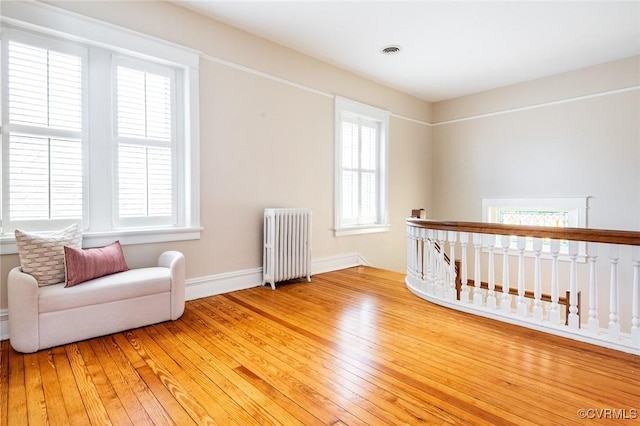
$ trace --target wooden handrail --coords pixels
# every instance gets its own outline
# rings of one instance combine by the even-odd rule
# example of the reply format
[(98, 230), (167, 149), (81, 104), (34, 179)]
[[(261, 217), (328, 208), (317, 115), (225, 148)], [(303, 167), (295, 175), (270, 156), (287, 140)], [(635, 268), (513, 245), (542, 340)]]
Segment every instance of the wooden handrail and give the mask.
[(407, 218), (406, 223), (419, 228), (475, 233), (518, 236), (548, 238), (559, 240), (567, 240), (640, 246), (640, 232), (634, 231), (579, 228), (558, 228), (520, 225), (508, 225), (479, 222), (439, 221), (425, 219)]

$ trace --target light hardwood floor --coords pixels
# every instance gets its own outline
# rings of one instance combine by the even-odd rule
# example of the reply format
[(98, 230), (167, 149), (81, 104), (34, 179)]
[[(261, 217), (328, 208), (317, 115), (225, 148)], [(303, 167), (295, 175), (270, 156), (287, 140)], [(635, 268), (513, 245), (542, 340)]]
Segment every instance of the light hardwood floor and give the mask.
[[(612, 422), (631, 425), (640, 421), (632, 419), (640, 408), (640, 358), (437, 307), (413, 295), (405, 288), (403, 275), (374, 268), (360, 267), (314, 276), (312, 283), (298, 282), (279, 285), (276, 291), (261, 287), (187, 302), (182, 319), (26, 355), (18, 354), (3, 340), (0, 355), (0, 425), (49, 424), (179, 425), (198, 424), (366, 425), (401, 424), (452, 424), (533, 425), (608, 424)], [(581, 420), (578, 411), (586, 409), (591, 419)]]

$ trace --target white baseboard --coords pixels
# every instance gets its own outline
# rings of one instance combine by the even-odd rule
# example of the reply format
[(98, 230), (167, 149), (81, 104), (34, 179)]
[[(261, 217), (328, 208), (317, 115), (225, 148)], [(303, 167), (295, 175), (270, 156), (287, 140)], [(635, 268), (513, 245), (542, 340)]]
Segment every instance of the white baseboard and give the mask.
[(9, 338), (8, 323), (8, 310), (6, 309), (0, 309), (0, 340), (4, 340)]
[[(193, 279), (186, 280), (186, 300), (191, 300), (214, 295), (260, 286), (262, 285), (262, 267), (219, 274)], [(311, 270), (313, 275), (368, 264), (358, 253), (348, 253), (313, 259)]]
[[(262, 285), (262, 267), (250, 269), (218, 274), (203, 277), (187, 279), (185, 285), (185, 296), (186, 300), (191, 300), (244, 289), (260, 286)], [(313, 259), (312, 262), (312, 275), (368, 264), (358, 253), (347, 253), (337, 255)], [(4, 340), (9, 338), (8, 326), (8, 309), (0, 309), (0, 340)]]

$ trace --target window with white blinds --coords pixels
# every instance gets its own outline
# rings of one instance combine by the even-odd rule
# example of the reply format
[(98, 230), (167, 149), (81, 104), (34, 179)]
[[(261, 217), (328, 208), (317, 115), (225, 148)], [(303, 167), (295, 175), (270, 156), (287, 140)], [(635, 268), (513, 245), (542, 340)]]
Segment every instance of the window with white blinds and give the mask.
[[(65, 15), (65, 19), (78, 20), (78, 29), (91, 28), (102, 33), (102, 40), (111, 37), (119, 42), (130, 40), (126, 53), (116, 47), (109, 49), (103, 41), (94, 43), (86, 37), (71, 36), (66, 40), (61, 33), (37, 32), (35, 27), (25, 30), (2, 25), (0, 73), (2, 162), (1, 166), (0, 243), (5, 251), (15, 229), (47, 231), (74, 223), (82, 225), (88, 246), (108, 245), (116, 238), (124, 244), (182, 240), (199, 238), (198, 97), (198, 55), (146, 38)], [(132, 55), (133, 48), (146, 49), (150, 44), (156, 47), (151, 50), (162, 56), (158, 61), (150, 60), (146, 53), (139, 56)], [(49, 10), (51, 15), (52, 23), (61, 17)]]
[(154, 72), (145, 70), (145, 64), (130, 64), (126, 66), (117, 64), (115, 68), (115, 114), (117, 123), (118, 177), (118, 216), (119, 222), (125, 223), (136, 218), (146, 224), (172, 223), (174, 217), (173, 176), (174, 117), (173, 98), (175, 83), (175, 77), (172, 69), (154, 66)]
[(386, 132), (388, 115), (383, 111), (347, 100), (338, 97), (336, 101), (336, 227), (336, 235), (383, 231), (387, 229), (386, 206)]
[(5, 224), (16, 226), (60, 220), (82, 220), (83, 211), (83, 94), (86, 90), (83, 77), (86, 64), (86, 50), (74, 45), (50, 42), (46, 39), (30, 36), (27, 42), (11, 40), (6, 43), (6, 83), (8, 118), (4, 135), (8, 136), (8, 146), (4, 146), (5, 166), (5, 196), (2, 203), (8, 206), (4, 213)]

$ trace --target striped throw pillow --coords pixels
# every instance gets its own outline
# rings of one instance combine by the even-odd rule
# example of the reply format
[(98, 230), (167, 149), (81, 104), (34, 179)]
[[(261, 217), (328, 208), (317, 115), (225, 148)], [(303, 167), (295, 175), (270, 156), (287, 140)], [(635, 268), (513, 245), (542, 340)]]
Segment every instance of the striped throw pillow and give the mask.
[(35, 233), (15, 230), (15, 235), (22, 271), (33, 276), (37, 281), (39, 286), (43, 286), (65, 282), (65, 269), (64, 246), (82, 248), (82, 233), (79, 225), (75, 224), (61, 230), (48, 233)]

